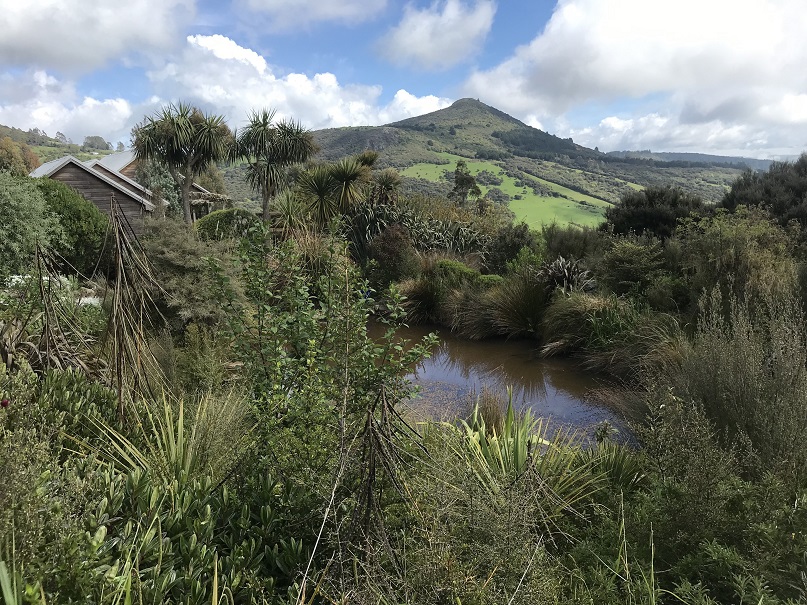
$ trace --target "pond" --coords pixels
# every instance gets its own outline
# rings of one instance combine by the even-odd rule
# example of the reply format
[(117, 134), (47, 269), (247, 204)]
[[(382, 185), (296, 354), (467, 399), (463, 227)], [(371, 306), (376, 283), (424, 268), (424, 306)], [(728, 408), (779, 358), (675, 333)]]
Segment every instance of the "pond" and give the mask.
[(440, 344), (432, 351), (432, 356), (413, 368), (408, 377), (419, 387), (419, 394), (407, 404), (416, 416), (444, 419), (451, 419), (467, 415), (473, 395), (486, 387), (506, 397), (507, 387), (511, 388), (514, 406), (518, 409), (530, 408), (537, 416), (551, 419), (554, 425), (569, 426), (591, 434), (597, 424), (607, 420), (625, 437), (631, 433), (618, 413), (602, 405), (597, 405), (590, 400), (590, 393), (607, 385), (602, 378), (582, 370), (568, 359), (543, 359), (538, 356), (536, 343), (532, 341), (499, 339), (479, 341), (471, 341), (458, 338), (445, 329), (432, 326), (415, 326), (400, 329), (399, 336), (410, 341), (417, 341), (430, 332), (437, 332)]

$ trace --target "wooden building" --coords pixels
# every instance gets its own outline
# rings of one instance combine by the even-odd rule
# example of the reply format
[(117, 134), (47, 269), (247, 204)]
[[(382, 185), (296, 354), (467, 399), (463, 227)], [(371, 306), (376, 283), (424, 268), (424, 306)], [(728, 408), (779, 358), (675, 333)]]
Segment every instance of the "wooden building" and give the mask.
[(155, 206), (151, 199), (152, 193), (121, 173), (113, 174), (105, 167), (99, 167), (97, 161), (92, 161), (86, 164), (71, 156), (66, 156), (42, 165), (29, 174), (33, 177), (48, 177), (68, 185), (94, 204), (105, 214), (110, 215), (113, 199), (128, 221), (135, 233), (141, 232), (144, 217), (154, 212)]

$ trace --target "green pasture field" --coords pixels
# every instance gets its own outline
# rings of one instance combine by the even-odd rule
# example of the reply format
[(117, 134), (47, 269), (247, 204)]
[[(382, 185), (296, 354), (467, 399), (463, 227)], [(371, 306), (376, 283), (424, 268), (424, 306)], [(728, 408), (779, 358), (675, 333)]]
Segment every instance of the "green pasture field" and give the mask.
[[(535, 228), (554, 222), (561, 224), (574, 224), (582, 226), (596, 226), (603, 221), (604, 211), (610, 204), (600, 199), (577, 192), (552, 182), (525, 174), (525, 179), (537, 181), (561, 197), (536, 195), (530, 187), (518, 187), (514, 178), (505, 174), (502, 168), (490, 161), (468, 159), (448, 153), (442, 152), (437, 154), (452, 163), (439, 165), (423, 163), (415, 164), (402, 170), (403, 176), (420, 178), (438, 182), (442, 180), (446, 170), (453, 171), (457, 160), (465, 160), (470, 172), (475, 175), (484, 170), (491, 172), (502, 179), (502, 184), (496, 186), (511, 197), (509, 207), (514, 212), (517, 222), (522, 221)], [(481, 192), (486, 193), (489, 187), (480, 184)], [(520, 195), (522, 199), (514, 199), (516, 195)]]

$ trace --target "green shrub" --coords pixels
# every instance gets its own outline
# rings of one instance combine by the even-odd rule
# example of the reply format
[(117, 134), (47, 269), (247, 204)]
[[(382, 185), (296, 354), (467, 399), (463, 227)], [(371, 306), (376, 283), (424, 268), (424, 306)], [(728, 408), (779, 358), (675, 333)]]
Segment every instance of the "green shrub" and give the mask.
[(697, 332), (680, 365), (670, 378), (682, 397), (695, 401), (709, 418), (724, 432), (726, 447), (738, 440), (748, 440), (754, 456), (749, 461), (758, 476), (766, 471), (777, 471), (799, 485), (807, 475), (807, 416), (803, 413), (807, 406), (807, 333), (804, 313), (795, 295), (766, 299), (755, 307), (733, 299), (728, 302), (729, 314), (724, 316), (726, 303), (717, 290), (702, 301)]
[(682, 271), (689, 276), (691, 290), (696, 298), (718, 286), (727, 300), (729, 295), (741, 299), (756, 300), (789, 294), (797, 280), (796, 265), (791, 255), (792, 241), (785, 230), (771, 222), (768, 214), (757, 208), (750, 209), (742, 207), (732, 214), (721, 209), (713, 216), (683, 221), (676, 233), (673, 244), (680, 247)]
[(3, 241), (0, 247), (0, 279), (10, 275), (32, 271), (31, 263), (38, 245), (46, 250), (51, 246), (58, 246), (63, 235), (58, 219), (48, 208), (46, 201), (37, 185), (37, 181), (28, 177), (15, 177), (6, 172), (0, 172), (0, 228), (3, 234)]
[(640, 191), (631, 191), (623, 195), (619, 202), (606, 210), (606, 222), (601, 229), (622, 235), (634, 234), (639, 235), (651, 235), (664, 239), (669, 238), (673, 233), (679, 220), (704, 209), (704, 205), (702, 199), (679, 188), (653, 186)]
[(607, 238), (597, 230), (589, 228), (580, 228), (572, 225), (562, 226), (555, 223), (542, 226), (542, 234), (545, 244), (545, 258), (552, 259), (562, 257), (573, 260), (579, 260), (586, 259), (589, 263), (601, 256), (607, 246)]
[(408, 231), (401, 224), (395, 224), (386, 229), (372, 239), (369, 246), (369, 257), (374, 263), (372, 269), (368, 274), (371, 285), (377, 289), (383, 289), (391, 283), (415, 277), (420, 269), (420, 259), (413, 245)]
[(245, 210), (237, 208), (216, 210), (201, 218), (195, 222), (196, 231), (202, 240), (212, 240), (219, 241), (227, 239), (237, 239), (245, 236), (250, 227), (259, 222), (258, 217)]
[(225, 318), (226, 314), (214, 290), (215, 283), (210, 272), (210, 258), (215, 259), (227, 274), (233, 275), (235, 271), (232, 261), (232, 256), (225, 242), (201, 241), (194, 230), (180, 221), (168, 219), (146, 220), (145, 231), (141, 240), (145, 251), (154, 271), (155, 278), (161, 289), (151, 294), (163, 314), (171, 323), (173, 328), (177, 329), (190, 322), (208, 325), (216, 324)]
[(492, 239), (486, 251), (484, 259), (485, 268), (489, 273), (502, 274), (507, 270), (507, 264), (515, 258), (524, 247), (534, 252), (539, 251), (540, 245), (535, 233), (531, 232), (527, 224), (523, 222), (517, 225), (510, 224), (500, 229)]
[(607, 372), (622, 379), (634, 381), (651, 376), (665, 368), (679, 359), (682, 335), (677, 322), (670, 316), (651, 312), (628, 300), (572, 292), (570, 296), (556, 295), (547, 308), (542, 323), (544, 344), (541, 350), (543, 356), (568, 355), (579, 358), (585, 366), (595, 370)]
[(626, 237), (617, 239), (605, 254), (599, 266), (598, 275), (600, 283), (617, 295), (629, 294), (635, 297), (639, 297), (645, 295), (649, 286), (659, 278), (664, 267), (663, 251), (660, 242), (652, 240), (643, 241), (637, 238)]
[(61, 269), (69, 272), (71, 267), (81, 274), (90, 276), (99, 261), (109, 225), (108, 219), (95, 205), (84, 198), (77, 192), (61, 182), (48, 178), (38, 179), (37, 185), (45, 200), (49, 211), (57, 217), (62, 228), (63, 235), (58, 245), (52, 248), (63, 260)]

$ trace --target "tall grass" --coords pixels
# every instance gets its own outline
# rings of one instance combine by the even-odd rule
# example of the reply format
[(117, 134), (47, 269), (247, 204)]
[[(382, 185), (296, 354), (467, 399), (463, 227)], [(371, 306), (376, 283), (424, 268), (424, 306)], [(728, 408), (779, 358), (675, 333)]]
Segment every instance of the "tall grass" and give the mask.
[(659, 372), (679, 358), (683, 336), (676, 320), (669, 315), (653, 313), (637, 306), (633, 302), (607, 296), (573, 293), (569, 296), (556, 296), (548, 307), (543, 318), (543, 330), (544, 344), (540, 352), (545, 356), (568, 355), (579, 358), (584, 366), (593, 370), (606, 372), (621, 379), (635, 381), (645, 375)]

